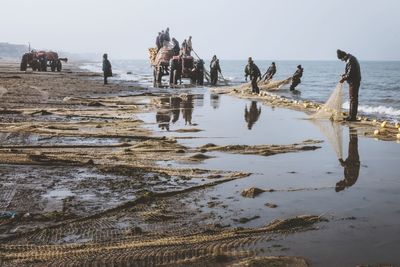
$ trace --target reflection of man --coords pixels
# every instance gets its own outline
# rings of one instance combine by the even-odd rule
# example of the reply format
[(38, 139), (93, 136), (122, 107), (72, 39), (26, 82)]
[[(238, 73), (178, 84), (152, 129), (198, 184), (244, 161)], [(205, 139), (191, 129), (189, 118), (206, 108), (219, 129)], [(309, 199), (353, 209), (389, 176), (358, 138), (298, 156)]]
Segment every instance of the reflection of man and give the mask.
[(192, 95), (188, 95), (187, 98), (182, 101), (182, 115), (185, 120), (185, 125), (189, 124), (190, 126), (192, 123), (193, 103), (193, 97)]
[(182, 101), (180, 97), (173, 97), (172, 96), (170, 105), (171, 109), (171, 112), (173, 117), (172, 119), (172, 123), (174, 123), (178, 121), (179, 120), (180, 110), (180, 105)]
[(357, 133), (352, 133), (349, 128), (350, 134), (348, 153), (348, 157), (344, 162), (343, 159), (339, 159), (340, 163), (344, 168), (344, 179), (336, 183), (335, 192), (339, 192), (345, 189), (346, 187), (350, 187), (355, 184), (359, 176), (360, 164), (358, 149), (358, 138)]
[(248, 129), (251, 130), (254, 124), (258, 119), (261, 113), (261, 107), (259, 108), (257, 108), (257, 103), (256, 101), (252, 101), (250, 107), (249, 111), (246, 104), (245, 111), (245, 121), (246, 121), (248, 125)]
[(210, 99), (211, 107), (212, 105), (213, 109), (217, 109), (219, 106), (219, 100), (220, 102), (219, 95), (217, 94), (210, 94)]

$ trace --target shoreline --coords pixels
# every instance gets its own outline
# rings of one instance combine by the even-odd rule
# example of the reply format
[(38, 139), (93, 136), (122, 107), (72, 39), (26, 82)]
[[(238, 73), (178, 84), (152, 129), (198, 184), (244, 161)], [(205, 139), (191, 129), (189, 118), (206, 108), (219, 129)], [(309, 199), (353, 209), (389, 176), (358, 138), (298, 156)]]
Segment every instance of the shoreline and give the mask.
[[(0, 188), (5, 192), (11, 188), (9, 208), (21, 208), (17, 216), (1, 223), (0, 237), (4, 242), (0, 256), (5, 263), (30, 264), (34, 257), (39, 265), (47, 262), (68, 263), (68, 253), (75, 256), (75, 264), (100, 259), (105, 250), (109, 251), (106, 258), (111, 262), (119, 255), (130, 253), (125, 262), (141, 259), (143, 255), (147, 255), (147, 262), (171, 264), (239, 264), (253, 260), (266, 263), (278, 261), (282, 264), (290, 263), (308, 267), (309, 262), (272, 244), (284, 236), (308, 232), (316, 225), (326, 226), (326, 217), (335, 222), (338, 218), (317, 214), (305, 216), (284, 216), (265, 228), (257, 224), (252, 227), (242, 223), (239, 213), (238, 224), (247, 228), (237, 229), (220, 222), (212, 212), (200, 211), (203, 207), (191, 205), (193, 198), (201, 200), (196, 194), (203, 194), (208, 190), (238, 182), (246, 184), (253, 172), (209, 167), (204, 162), (224, 160), (226, 156), (236, 158), (244, 156), (268, 159), (270, 155), (287, 158), (311, 155), (325, 149), (326, 145), (321, 148), (317, 140), (285, 146), (259, 144), (236, 146), (233, 139), (227, 146), (214, 146), (190, 145), (176, 141), (181, 139), (190, 142), (208, 134), (209, 128), (201, 129), (204, 125), (185, 127), (177, 124), (178, 129), (187, 129), (159, 136), (151, 129), (154, 125), (140, 119), (140, 114), (154, 114), (164, 105), (157, 107), (151, 99), (162, 99), (156, 92), (146, 96), (146, 88), (134, 88), (118, 84), (103, 86), (94, 73), (76, 71), (73, 67), (60, 75), (38, 73), (36, 77), (19, 73), (20, 78), (10, 78), (3, 86), (8, 90), (1, 96), (8, 101), (2, 104), (3, 119), (1, 133), (7, 134), (0, 148), (0, 162), (8, 168), (4, 173), (6, 187)], [(243, 250), (232, 243), (260, 242), (268, 244), (271, 254), (285, 256), (280, 258), (273, 257), (250, 246), (248, 250)], [(26, 183), (32, 204), (23, 206), (33, 210), (23, 211), (21, 204), (27, 202), (16, 191), (12, 194), (12, 186), (16, 183), (23, 188)], [(205, 205), (209, 208), (220, 206), (220, 196)], [(152, 246), (160, 247), (167, 257), (160, 257), (157, 251), (148, 253)], [(11, 90), (25, 90), (25, 95), (13, 96)], [(160, 161), (182, 163), (175, 165), (159, 166)], [(60, 77), (59, 81), (48, 81), (49, 77)], [(181, 244), (175, 252), (170, 251), (177, 245), (174, 240)], [(260, 99), (255, 96), (245, 95), (246, 99)], [(17, 101), (22, 98), (18, 108), (12, 108)], [(271, 99), (267, 99), (267, 103), (277, 106)], [(32, 172), (31, 178), (25, 176), (25, 172)], [(87, 227), (88, 231), (79, 231), (83, 227)], [(192, 131), (195, 127), (204, 131)], [(131, 95), (133, 89), (138, 96)], [(44, 194), (52, 197), (43, 199)], [(13, 176), (20, 177), (18, 182)]]

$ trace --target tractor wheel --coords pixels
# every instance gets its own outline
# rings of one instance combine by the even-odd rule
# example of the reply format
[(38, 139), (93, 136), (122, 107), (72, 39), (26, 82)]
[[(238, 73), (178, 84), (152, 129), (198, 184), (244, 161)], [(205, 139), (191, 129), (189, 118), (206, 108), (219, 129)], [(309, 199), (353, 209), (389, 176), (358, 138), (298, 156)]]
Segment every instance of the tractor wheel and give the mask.
[(157, 83), (157, 71), (155, 67), (153, 70), (153, 86), (156, 87)]
[(179, 73), (178, 75), (178, 70), (174, 70), (173, 73), (173, 82), (176, 86), (178, 82), (179, 79), (180, 81)]
[(171, 85), (176, 85), (176, 80), (174, 78), (176, 70), (173, 65), (174, 64), (171, 64), (171, 68), (169, 76), (170, 84)]
[(26, 71), (27, 69), (28, 62), (27, 61), (27, 57), (25, 54), (22, 58), (20, 66), (20, 71)]
[(47, 60), (42, 60), (40, 63), (41, 67), (40, 65), (40, 70), (46, 72), (47, 70)]
[(57, 66), (56, 67), (58, 72), (61, 72), (62, 68), (62, 63), (59, 59), (56, 64)]
[(55, 61), (52, 61), (50, 65), (51, 67), (51, 71), (54, 72), (55, 72), (56, 68), (56, 64)]
[(158, 67), (157, 70), (157, 83), (160, 84), (161, 84), (162, 80), (162, 71), (161, 67)]
[(33, 61), (35, 62), (32, 62), (31, 66), (33, 71), (36, 71), (40, 69), (40, 63), (37, 61)]

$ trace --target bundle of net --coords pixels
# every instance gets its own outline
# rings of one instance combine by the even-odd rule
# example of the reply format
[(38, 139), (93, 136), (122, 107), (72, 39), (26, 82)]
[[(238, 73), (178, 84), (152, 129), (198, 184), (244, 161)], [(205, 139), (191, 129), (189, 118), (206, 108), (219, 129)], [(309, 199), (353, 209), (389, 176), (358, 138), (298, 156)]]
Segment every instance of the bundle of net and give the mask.
[(323, 119), (328, 119), (332, 121), (339, 121), (343, 119), (342, 109), (343, 101), (343, 88), (342, 90), (343, 84), (339, 82), (329, 98), (323, 106), (317, 112), (310, 116), (311, 119), (316, 119), (314, 120)]

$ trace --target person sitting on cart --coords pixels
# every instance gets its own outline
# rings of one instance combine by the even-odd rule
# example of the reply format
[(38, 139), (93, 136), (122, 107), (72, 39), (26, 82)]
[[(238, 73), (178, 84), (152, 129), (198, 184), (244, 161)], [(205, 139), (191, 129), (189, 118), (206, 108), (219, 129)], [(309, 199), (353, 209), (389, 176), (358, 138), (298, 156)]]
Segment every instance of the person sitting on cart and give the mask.
[(169, 31), (169, 29), (168, 26), (164, 34), (164, 41), (166, 41), (170, 42), (171, 41)]
[(187, 45), (187, 41), (185, 38), (181, 45), (182, 54), (185, 55), (186, 55)]
[(159, 51), (161, 49), (162, 45), (160, 41), (162, 40), (160, 40), (161, 38), (161, 32), (159, 32), (157, 37), (156, 40), (157, 51)]
[(187, 46), (186, 51), (187, 49), (186, 55), (190, 56), (191, 54), (192, 49), (193, 51), (192, 42), (192, 36), (189, 36), (188, 41), (187, 39), (187, 44), (186, 48)]
[(180, 48), (179, 43), (175, 38), (172, 38), (172, 41), (174, 45), (173, 48), (174, 56), (178, 56), (180, 52)]

